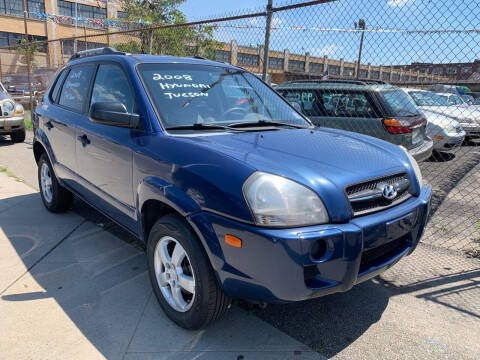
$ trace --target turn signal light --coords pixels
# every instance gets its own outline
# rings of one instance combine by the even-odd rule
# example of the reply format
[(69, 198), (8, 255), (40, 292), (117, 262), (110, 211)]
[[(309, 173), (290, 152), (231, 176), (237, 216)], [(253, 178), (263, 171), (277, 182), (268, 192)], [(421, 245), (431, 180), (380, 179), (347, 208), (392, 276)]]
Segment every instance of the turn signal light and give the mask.
[(12, 113), (15, 115), (22, 115), (24, 114), (24, 110), (16, 110)]
[(227, 234), (226, 236), (225, 234), (225, 240), (226, 244), (227, 244), (234, 247), (241, 248), (242, 246), (242, 240), (232, 235)]

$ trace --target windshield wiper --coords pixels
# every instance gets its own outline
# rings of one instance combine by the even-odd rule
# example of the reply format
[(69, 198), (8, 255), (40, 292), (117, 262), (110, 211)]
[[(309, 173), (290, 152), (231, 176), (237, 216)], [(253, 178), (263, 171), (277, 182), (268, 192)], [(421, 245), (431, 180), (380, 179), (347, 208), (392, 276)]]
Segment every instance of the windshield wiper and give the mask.
[(180, 125), (176, 126), (166, 127), (166, 130), (235, 130), (233, 129), (232, 129), (228, 126), (200, 123), (193, 123), (195, 124), (184, 125)]
[(227, 126), (230, 128), (236, 128), (251, 127), (272, 126), (274, 127), (279, 126), (286, 126), (294, 128), (303, 129), (309, 128), (308, 127), (300, 125), (294, 124), (275, 121), (261, 120), (258, 121), (254, 122), (244, 122), (234, 123)]

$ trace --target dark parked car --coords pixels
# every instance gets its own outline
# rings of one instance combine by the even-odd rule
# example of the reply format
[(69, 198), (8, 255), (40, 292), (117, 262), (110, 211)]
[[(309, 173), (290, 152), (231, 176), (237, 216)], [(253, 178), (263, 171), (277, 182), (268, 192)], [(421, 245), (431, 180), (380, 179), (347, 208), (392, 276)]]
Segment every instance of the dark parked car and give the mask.
[(294, 302), (345, 290), (382, 272), (413, 251), (423, 234), (432, 190), (423, 184), (418, 164), (406, 151), (385, 141), (341, 130), (316, 128), (287, 102), (252, 73), (230, 65), (201, 59), (127, 54), (107, 48), (77, 53), (59, 74), (36, 111), (34, 150), (42, 201), (48, 210), (58, 212), (69, 208), (74, 193), (146, 243), (149, 274), (154, 291), (162, 308), (171, 319), (184, 328), (199, 329), (217, 318), (229, 307), (232, 297), (258, 302)]
[(317, 126), (336, 128), (370, 135), (404, 147), (418, 161), (423, 161), (431, 156), (433, 148), (433, 142), (426, 133), (427, 121), (410, 97), (397, 87), (377, 82), (371, 82), (347, 80), (328, 80), (326, 81), (296, 81), (282, 84), (274, 89), (289, 101), (299, 104), (302, 111)]

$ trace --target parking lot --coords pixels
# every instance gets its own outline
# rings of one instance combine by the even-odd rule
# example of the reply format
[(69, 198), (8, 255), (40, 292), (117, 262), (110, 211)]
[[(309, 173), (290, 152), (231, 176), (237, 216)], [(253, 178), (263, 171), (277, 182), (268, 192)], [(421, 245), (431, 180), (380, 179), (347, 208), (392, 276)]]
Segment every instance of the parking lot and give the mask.
[[(305, 359), (322, 358), (347, 359), (408, 358), (477, 359), (480, 354), (480, 345), (477, 340), (480, 332), (480, 275), (478, 259), (468, 259), (464, 253), (426, 243), (420, 245), (416, 252), (376, 279), (359, 285), (350, 291), (292, 305), (271, 305), (265, 309), (253, 308), (242, 302), (236, 303), (223, 320), (203, 331), (187, 332), (170, 323), (160, 310), (150, 289), (142, 245), (117, 226), (80, 201), (76, 201), (71, 211), (64, 215), (51, 215), (44, 210), (37, 191), (36, 169), (31, 150), (31, 133), (24, 144), (14, 144), (6, 138), (0, 139), (0, 165), (9, 170), (0, 175), (0, 218), (1, 278), (0, 313), (11, 315), (0, 319), (0, 349), (4, 358), (58, 358), (68, 354), (68, 358), (184, 359), (189, 358), (222, 359)], [(455, 151), (456, 158), (450, 159), (449, 170), (456, 159), (474, 159), (462, 176), (460, 170), (449, 173), (441, 167), (444, 162), (428, 162), (423, 164), (426, 181), (440, 185), (439, 179), (445, 180), (441, 188), (447, 195), (454, 193), (457, 186), (475, 174), (475, 147), (464, 147)], [(434, 220), (444, 202), (439, 198)], [(22, 346), (14, 346), (22, 338)]]

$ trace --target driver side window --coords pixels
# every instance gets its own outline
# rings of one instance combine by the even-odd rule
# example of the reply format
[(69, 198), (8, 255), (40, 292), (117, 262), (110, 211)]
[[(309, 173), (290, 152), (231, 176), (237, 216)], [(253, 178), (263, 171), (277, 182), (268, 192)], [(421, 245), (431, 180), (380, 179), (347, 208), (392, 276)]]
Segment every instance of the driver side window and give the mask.
[(119, 102), (125, 105), (127, 112), (132, 113), (136, 112), (134, 98), (129, 82), (121, 68), (119, 66), (111, 64), (101, 64), (98, 69), (93, 88), (91, 100), (91, 104), (98, 102)]

